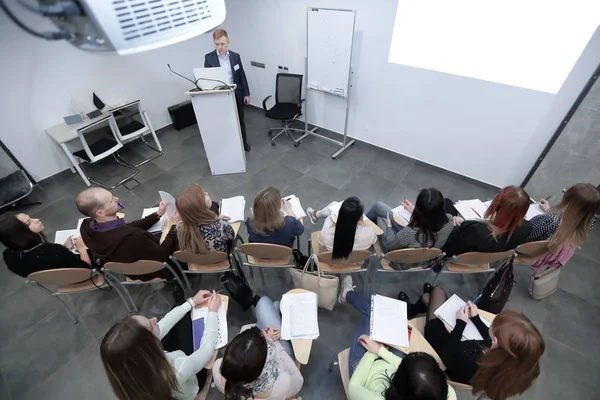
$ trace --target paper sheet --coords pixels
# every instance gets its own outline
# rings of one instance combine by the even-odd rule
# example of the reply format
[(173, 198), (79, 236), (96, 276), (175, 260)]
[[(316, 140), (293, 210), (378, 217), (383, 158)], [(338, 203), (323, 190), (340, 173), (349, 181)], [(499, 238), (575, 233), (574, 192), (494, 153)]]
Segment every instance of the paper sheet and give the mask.
[(244, 221), (245, 200), (244, 196), (237, 196), (235, 197), (222, 199), (221, 204), (221, 216), (226, 216), (231, 218), (229, 221), (230, 223), (240, 221)]
[(283, 340), (300, 339), (315, 339), (319, 337), (319, 330), (317, 314), (317, 294), (311, 291), (310, 293), (284, 294), (281, 301), (282, 315), (282, 321), (281, 336)]
[(407, 312), (407, 304), (402, 301), (379, 295), (371, 296), (371, 319), (370, 336), (372, 340), (391, 345), (403, 347), (409, 347), (408, 325)]
[(299, 199), (295, 195), (291, 195), (286, 197), (283, 199), (289, 202), (290, 206), (296, 217), (298, 219), (306, 217), (306, 215), (302, 206)]
[(535, 203), (537, 204), (531, 204), (525, 216), (525, 219), (529, 221), (530, 220), (534, 217), (538, 215), (541, 215), (545, 213), (543, 209), (541, 208), (539, 204)]
[[(453, 330), (456, 324), (456, 312), (467, 303), (455, 294), (434, 312), (437, 317), (452, 328)], [(483, 338), (472, 321), (469, 320), (463, 332), (462, 341), (469, 340), (483, 340)], [(481, 320), (489, 327), (492, 324), (480, 315)]]
[(391, 210), (395, 213), (401, 217), (407, 222), (410, 222), (411, 216), (412, 218), (412, 213), (411, 213), (402, 205), (401, 205)]
[[(165, 220), (165, 215), (163, 215), (156, 224), (155, 224), (146, 231), (150, 232), (161, 232), (164, 226)], [(159, 207), (155, 207), (151, 208), (145, 208), (143, 209), (142, 218), (146, 218), (145, 217), (158, 211)]]
[(80, 236), (79, 230), (75, 229), (71, 229), (69, 230), (60, 230), (56, 231), (54, 243), (63, 245), (67, 239), (71, 236), (75, 238)]
[(454, 205), (457, 210), (465, 220), (477, 220), (484, 219), (484, 215), (488, 208), (481, 200), (477, 199), (471, 200), (461, 200), (454, 204)]
[[(218, 349), (223, 347), (227, 345), (228, 341), (227, 317), (225, 304), (222, 302), (220, 307), (217, 313), (218, 327), (217, 343), (215, 348)], [(205, 307), (195, 307), (192, 311), (192, 321), (202, 318), (204, 318), (205, 321), (208, 316), (208, 307), (204, 306)]]
[(175, 199), (172, 195), (168, 193), (163, 191), (159, 191), (159, 196), (160, 194), (161, 201), (168, 203), (167, 208), (165, 215), (169, 218), (171, 218), (175, 210)]

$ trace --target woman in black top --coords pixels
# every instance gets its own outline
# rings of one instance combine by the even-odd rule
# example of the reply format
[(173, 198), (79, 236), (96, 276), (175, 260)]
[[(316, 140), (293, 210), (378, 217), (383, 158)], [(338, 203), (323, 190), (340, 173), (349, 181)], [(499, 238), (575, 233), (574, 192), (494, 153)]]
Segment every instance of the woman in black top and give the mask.
[[(47, 242), (43, 232), (44, 226), (41, 220), (32, 218), (26, 214), (21, 213), (14, 215), (4, 215), (0, 217), (0, 240), (6, 248), (3, 253), (4, 261), (10, 271), (25, 278), (32, 273), (47, 270), (63, 268), (90, 268), (91, 261), (87, 252), (87, 248), (80, 238), (69, 238), (64, 245)], [(70, 248), (77, 248), (79, 255), (73, 253)]]

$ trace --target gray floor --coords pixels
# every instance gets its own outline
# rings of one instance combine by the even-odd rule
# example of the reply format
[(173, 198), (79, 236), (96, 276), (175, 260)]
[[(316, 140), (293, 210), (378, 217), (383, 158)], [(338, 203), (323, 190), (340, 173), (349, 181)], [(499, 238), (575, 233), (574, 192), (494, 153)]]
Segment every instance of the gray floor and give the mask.
[[(413, 199), (420, 188), (434, 186), (453, 199), (488, 198), (493, 195), (493, 190), (369, 145), (358, 143), (336, 161), (330, 158), (336, 146), (312, 138), (305, 140), (298, 149), (283, 137), (275, 148), (269, 145), (265, 130), (277, 124), (266, 119), (259, 110), (249, 109), (246, 117), (252, 151), (247, 154), (248, 173), (241, 175), (215, 177), (210, 174), (200, 137), (195, 126), (179, 132), (167, 128), (159, 135), (165, 150), (164, 155), (143, 168), (137, 178), (142, 184), (130, 190), (122, 187), (114, 191), (126, 207), (124, 211), (128, 220), (139, 217), (143, 208), (159, 202), (157, 190), (166, 190), (176, 195), (193, 182), (201, 184), (215, 199), (236, 195), (245, 195), (249, 209), (254, 195), (266, 185), (281, 187), (282, 193), (299, 195), (304, 206), (319, 207), (351, 195), (358, 195), (368, 207), (378, 199), (395, 205), (405, 198)], [(108, 328), (127, 314), (115, 293), (97, 291), (70, 297), (81, 318), (80, 324), (72, 324), (56, 300), (35, 288), (26, 286), (23, 279), (12, 274), (3, 266), (0, 271), (0, 399), (114, 399), (99, 359), (99, 342)], [(595, 381), (600, 374), (600, 264), (600, 227), (596, 229), (562, 273), (559, 292), (546, 300), (534, 301), (527, 295), (528, 273), (524, 267), (517, 268), (517, 281), (507, 308), (524, 311), (535, 322), (544, 335), (547, 348), (542, 363), (542, 375), (531, 389), (521, 396), (526, 399), (589, 399), (598, 397)], [(306, 380), (301, 393), (304, 399), (345, 399), (338, 371), (328, 372), (327, 367), (339, 352), (349, 346), (359, 315), (349, 305), (337, 305), (333, 311), (319, 310), (321, 337), (314, 342), (309, 363), (301, 369)], [(55, 230), (73, 228), (79, 218), (73, 199), (84, 186), (78, 176), (66, 171), (41, 183), (39, 195), (44, 205), (30, 208), (28, 213), (45, 221), (48, 237), (53, 238)], [(171, 288), (158, 284), (135, 291), (136, 302), (144, 315), (162, 317), (171, 307)], [(424, 276), (386, 274), (384, 280), (378, 279), (374, 285), (375, 292), (393, 297), (402, 289), (415, 300), (424, 281)], [(448, 291), (465, 297), (477, 295), (484, 278), (445, 275), (439, 281)], [(266, 286), (258, 279), (253, 284), (257, 292), (276, 298), (292, 287), (289, 277), (281, 271), (270, 271), (265, 275)], [(243, 324), (255, 322), (251, 311), (245, 313), (232, 301), (228, 315), (230, 338)], [(98, 179), (115, 180), (121, 172), (109, 165), (91, 171)], [(217, 278), (204, 278), (203, 282), (194, 280), (194, 288), (218, 288)], [(306, 253), (309, 233), (320, 228), (305, 221), (307, 229), (302, 238), (302, 249)], [(137, 146), (128, 156), (134, 158), (144, 152)], [(212, 389), (209, 399), (222, 399), (216, 389)], [(470, 394), (461, 392), (459, 399), (471, 399)], [(365, 280), (358, 279), (358, 290), (362, 289)]]

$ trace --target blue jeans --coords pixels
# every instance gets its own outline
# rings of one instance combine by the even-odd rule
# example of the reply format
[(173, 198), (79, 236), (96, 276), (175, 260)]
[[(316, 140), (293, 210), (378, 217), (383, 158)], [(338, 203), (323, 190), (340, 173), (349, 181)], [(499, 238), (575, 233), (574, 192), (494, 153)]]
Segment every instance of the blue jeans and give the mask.
[[(273, 301), (268, 296), (262, 296), (255, 307), (258, 328), (262, 330), (271, 327), (281, 330), (281, 321), (282, 321), (280, 312)], [(289, 341), (280, 340), (280, 343), (284, 349), (293, 360), (295, 360), (293, 349)], [(280, 304), (277, 301), (277, 306)]]
[[(349, 360), (349, 373), (351, 377), (358, 364), (366, 352), (366, 349), (358, 342), (358, 338), (363, 334), (370, 335), (370, 319), (371, 305), (370, 298), (358, 294), (353, 290), (346, 293), (346, 301), (361, 313), (361, 318), (353, 339), (350, 349)], [(403, 358), (405, 354), (394, 348), (390, 347), (388, 350), (399, 357)]]

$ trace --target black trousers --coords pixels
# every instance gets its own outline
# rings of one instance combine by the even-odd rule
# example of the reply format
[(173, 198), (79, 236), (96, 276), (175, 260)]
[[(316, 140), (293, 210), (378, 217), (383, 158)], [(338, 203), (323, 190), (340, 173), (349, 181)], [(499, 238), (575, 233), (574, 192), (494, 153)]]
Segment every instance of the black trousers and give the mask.
[(246, 133), (246, 129), (244, 119), (244, 96), (242, 95), (238, 95), (236, 91), (236, 101), (237, 109), (242, 136), (244, 144), (247, 143)]
[(445, 212), (453, 216), (458, 216), (459, 214), (455, 207), (454, 208), (454, 203), (451, 199), (447, 198), (444, 199), (445, 208)]

